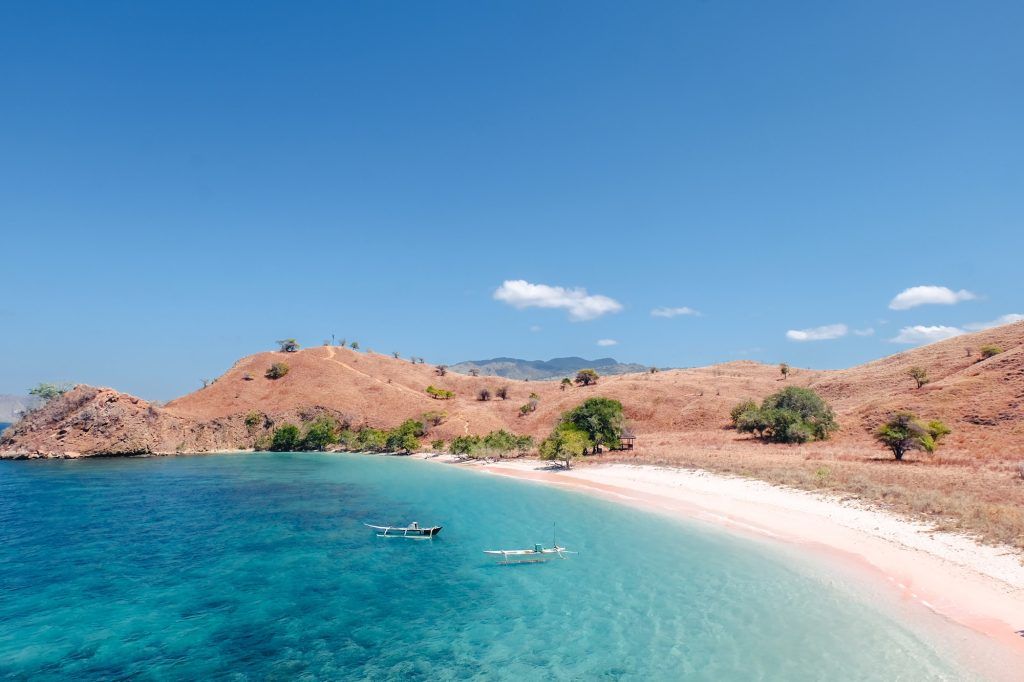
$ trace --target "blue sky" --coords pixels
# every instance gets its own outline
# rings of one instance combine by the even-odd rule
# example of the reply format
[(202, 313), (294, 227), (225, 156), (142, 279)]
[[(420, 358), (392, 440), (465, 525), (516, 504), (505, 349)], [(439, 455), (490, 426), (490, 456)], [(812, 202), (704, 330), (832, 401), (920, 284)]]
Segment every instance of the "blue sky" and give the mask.
[[(1018, 2), (774, 3), (714, 2), (6, 3), (0, 11), (0, 205), (4, 294), (0, 299), (0, 392), (21, 393), (39, 381), (86, 381), (163, 400), (193, 389), (240, 358), (286, 336), (314, 345), (335, 334), (381, 352), (399, 351), (439, 363), (487, 357), (605, 356), (663, 366), (688, 366), (744, 358), (814, 367), (844, 367), (925, 341), (1023, 312), (1024, 182), (1024, 5)], [(907, 293), (910, 307), (889, 306), (901, 291), (922, 286), (945, 287)]]

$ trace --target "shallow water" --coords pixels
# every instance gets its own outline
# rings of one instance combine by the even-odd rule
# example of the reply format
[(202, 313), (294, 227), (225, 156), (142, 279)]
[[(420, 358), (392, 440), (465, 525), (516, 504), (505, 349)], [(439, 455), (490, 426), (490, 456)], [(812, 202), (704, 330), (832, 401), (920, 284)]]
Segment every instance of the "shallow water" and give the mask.
[[(579, 494), (410, 459), (330, 454), (250, 454), (191, 457), (0, 463), (0, 677), (8, 679), (126, 678), (161, 679), (523, 679), (892, 680), (961, 679), (965, 676), (934, 644), (876, 607), (835, 575), (778, 549)], [(559, 542), (581, 553), (568, 560), (529, 566), (496, 566), (481, 550), (550, 543), (555, 520)], [(445, 526), (435, 541), (379, 540), (362, 522), (401, 523), (412, 520)]]

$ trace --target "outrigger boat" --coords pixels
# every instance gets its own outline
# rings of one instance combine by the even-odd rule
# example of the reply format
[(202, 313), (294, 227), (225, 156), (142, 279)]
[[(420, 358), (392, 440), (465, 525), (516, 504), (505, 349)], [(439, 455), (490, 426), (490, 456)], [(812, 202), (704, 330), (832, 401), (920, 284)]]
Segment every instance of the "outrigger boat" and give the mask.
[(539, 544), (535, 544), (532, 549), (505, 550), (485, 550), (483, 553), (499, 558), (501, 564), (535, 563), (544, 562), (557, 558), (566, 559), (568, 554), (577, 554), (557, 545), (548, 549)]
[(429, 539), (434, 537), (442, 530), (442, 526), (420, 527), (417, 522), (413, 522), (409, 525), (404, 527), (394, 526), (381, 526), (369, 524), (363, 524), (377, 531), (377, 537), (397, 537), (415, 539)]

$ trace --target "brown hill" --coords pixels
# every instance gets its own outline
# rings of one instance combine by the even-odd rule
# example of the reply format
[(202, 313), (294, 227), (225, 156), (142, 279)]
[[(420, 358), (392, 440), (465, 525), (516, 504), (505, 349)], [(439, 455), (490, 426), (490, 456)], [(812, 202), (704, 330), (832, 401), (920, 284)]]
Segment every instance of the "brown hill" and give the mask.
[[(635, 452), (604, 455), (636, 462), (692, 466), (808, 488), (850, 494), (1024, 548), (1024, 323), (1017, 323), (914, 349), (854, 368), (830, 371), (796, 370), (784, 381), (776, 367), (750, 362), (732, 362), (709, 367), (604, 377), (595, 386), (561, 389), (556, 381), (525, 381), (438, 373), (432, 366), (334, 347), (316, 347), (294, 353), (267, 352), (244, 358), (211, 385), (161, 407), (112, 390), (82, 386), (54, 400), (0, 434), (0, 457), (200, 452), (249, 448), (275, 424), (306, 422), (325, 412), (357, 426), (391, 427), (431, 410), (445, 410), (448, 419), (428, 435), (431, 440), (503, 429), (539, 437), (547, 435), (561, 413), (593, 395), (619, 399), (639, 440)], [(727, 428), (729, 408), (746, 398), (760, 399), (788, 384), (811, 386), (834, 407), (842, 429), (829, 441), (796, 446), (762, 444)], [(913, 454), (900, 464), (872, 440), (872, 432), (889, 413), (907, 409), (927, 419), (941, 419), (954, 429), (936, 455)], [(508, 387), (509, 400), (478, 401), (479, 390)], [(912, 366), (925, 369), (931, 381), (919, 390), (907, 372)], [(455, 392), (453, 400), (434, 400), (424, 392), (429, 384)], [(290, 371), (278, 380), (264, 377), (274, 362), (286, 362)], [(518, 410), (534, 392), (539, 397), (538, 410), (523, 417)], [(989, 344), (1005, 351), (985, 360), (978, 350)], [(255, 414), (259, 423), (247, 428), (245, 420)]]
[[(523, 381), (449, 373), (441, 377), (433, 366), (330, 346), (312, 348), (292, 353), (266, 352), (243, 358), (211, 385), (160, 407), (112, 390), (80, 387), (37, 411), (5, 433), (0, 445), (0, 455), (74, 456), (95, 454), (196, 452), (251, 447), (256, 435), (244, 423), (246, 416), (257, 412), (270, 422), (305, 421), (317, 413), (331, 413), (359, 426), (390, 427), (430, 410), (445, 410), (449, 418), (430, 435), (442, 439), (501, 428), (538, 437), (548, 433), (561, 413), (594, 394), (620, 399), (645, 453), (656, 453), (677, 442), (736, 441), (736, 433), (724, 432), (730, 407), (746, 397), (760, 399), (789, 383), (814, 387), (833, 407), (843, 428), (831, 443), (871, 447), (871, 433), (889, 412), (906, 408), (929, 418), (941, 418), (954, 428), (947, 447), (979, 457), (993, 455), (992, 448), (1019, 441), (1024, 434), (1024, 323), (1018, 323), (922, 347), (849, 369), (828, 371), (796, 370), (784, 381), (777, 368), (745, 360), (701, 368), (605, 377), (594, 386), (561, 389), (557, 381)], [(913, 366), (924, 368), (932, 381), (918, 390), (906, 372)], [(440, 402), (425, 394), (428, 384), (455, 392), (455, 399)], [(477, 400), (480, 389), (494, 391), (507, 386), (510, 399)], [(274, 362), (286, 362), (290, 372), (275, 381), (264, 376)], [(540, 397), (536, 412), (521, 417), (519, 408), (533, 393)], [(996, 344), (1006, 352), (982, 360), (979, 347)]]

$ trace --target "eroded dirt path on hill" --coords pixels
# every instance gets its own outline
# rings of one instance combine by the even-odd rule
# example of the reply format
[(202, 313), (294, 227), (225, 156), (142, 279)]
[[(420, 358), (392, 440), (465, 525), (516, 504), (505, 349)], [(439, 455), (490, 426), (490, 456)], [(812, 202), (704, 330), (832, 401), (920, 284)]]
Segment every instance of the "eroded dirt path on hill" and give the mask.
[(389, 386), (405, 392), (418, 398), (424, 397), (420, 393), (405, 386), (397, 383), (391, 383), (357, 369), (346, 363), (336, 358), (336, 351), (334, 347), (327, 346), (326, 349), (328, 354), (325, 359), (335, 363), (353, 372), (373, 381), (385, 386)]

